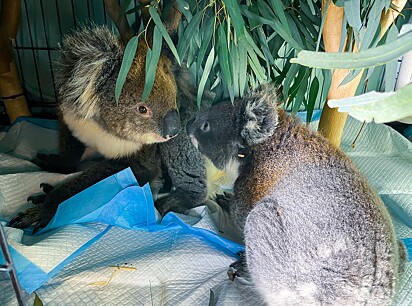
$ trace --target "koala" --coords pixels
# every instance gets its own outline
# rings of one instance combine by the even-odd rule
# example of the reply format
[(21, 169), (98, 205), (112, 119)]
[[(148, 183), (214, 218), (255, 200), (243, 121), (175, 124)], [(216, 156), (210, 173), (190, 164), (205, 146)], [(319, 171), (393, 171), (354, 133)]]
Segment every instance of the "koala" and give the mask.
[(243, 275), (250, 278), (259, 293), (268, 305), (390, 305), (393, 296), (400, 279), (406, 254), (403, 246), (397, 238), (389, 214), (379, 197), (341, 150), (334, 147), (322, 136), (275, 107), (275, 90), (270, 84), (259, 88), (233, 104), (228, 102), (219, 103), (200, 113), (187, 124), (187, 132), (194, 146), (219, 169), (238, 172), (234, 184), (234, 194), (223, 199), (229, 203), (231, 217), (238, 228), (244, 234), (245, 252), (238, 262), (232, 264), (228, 273), (231, 278)]
[[(145, 59), (147, 46), (144, 40), (140, 42), (118, 102), (115, 101), (115, 85), (122, 61), (125, 45), (106, 27), (95, 26), (89, 29), (85, 28), (64, 38), (60, 50), (56, 81), (59, 92), (58, 110), (61, 123), (59, 149), (59, 155), (39, 154), (33, 162), (50, 172), (71, 173), (77, 171), (81, 161), (97, 151), (105, 160), (78, 176), (54, 188), (44, 184), (47, 194), (28, 198), (36, 206), (20, 214), (9, 222), (11, 226), (22, 228), (34, 225), (34, 232), (48, 223), (55, 213), (59, 204), (70, 197), (103, 179), (128, 167), (132, 169), (140, 185), (149, 182), (155, 198), (163, 184), (164, 172), (174, 186), (170, 194), (156, 202), (156, 206), (162, 215), (171, 210), (181, 212), (191, 207), (200, 205), (206, 198), (204, 157), (191, 144), (182, 128), (182, 122), (186, 123), (190, 114), (194, 112), (195, 99), (193, 95), (195, 91), (190, 85), (188, 72), (176, 67), (166, 51), (161, 54), (152, 91), (145, 102), (140, 101), (144, 88), (145, 70)], [(181, 115), (185, 121), (180, 120)]]

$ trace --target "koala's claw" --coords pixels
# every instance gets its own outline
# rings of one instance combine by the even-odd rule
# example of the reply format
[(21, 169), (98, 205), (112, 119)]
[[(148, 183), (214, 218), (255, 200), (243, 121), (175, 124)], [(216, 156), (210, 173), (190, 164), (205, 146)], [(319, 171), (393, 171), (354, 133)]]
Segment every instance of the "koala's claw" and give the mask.
[(230, 265), (228, 270), (227, 273), (228, 277), (232, 282), (237, 277), (243, 277), (247, 276), (247, 270), (245, 253), (246, 252), (242, 251), (237, 254), (240, 258), (235, 262)]
[(39, 195), (34, 195), (30, 196), (27, 198), (27, 202), (30, 202), (34, 204), (35, 205), (37, 205), (43, 203), (45, 200), (47, 195), (45, 194), (41, 194)]
[(45, 214), (42, 208), (42, 204), (34, 207), (29, 208), (25, 211), (20, 213), (14, 218), (9, 222), (9, 226), (11, 227), (23, 229), (32, 226), (34, 227), (31, 233), (35, 234), (39, 230), (47, 226), (53, 215)]
[(43, 192), (47, 194), (48, 193), (54, 189), (54, 186), (51, 185), (46, 183), (41, 183), (40, 186), (41, 189), (42, 187)]
[(41, 207), (38, 206), (27, 209), (26, 211), (20, 213), (9, 222), (9, 226), (11, 227), (20, 228), (26, 228), (37, 223), (40, 219), (40, 208)]
[(41, 183), (40, 186), (45, 194), (39, 194), (30, 196), (27, 198), (27, 202), (30, 202), (36, 205), (43, 203), (46, 199), (48, 193), (52, 191), (55, 188), (51, 185), (46, 183)]

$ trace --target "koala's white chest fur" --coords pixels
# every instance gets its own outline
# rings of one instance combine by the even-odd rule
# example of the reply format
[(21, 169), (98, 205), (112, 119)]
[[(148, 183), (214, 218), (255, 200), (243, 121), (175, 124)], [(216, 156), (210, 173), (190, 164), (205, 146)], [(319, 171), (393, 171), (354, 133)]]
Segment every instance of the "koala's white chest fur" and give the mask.
[(235, 160), (230, 160), (226, 166), (224, 170), (217, 169), (210, 160), (206, 158), (206, 166), (207, 184), (208, 198), (214, 199), (217, 194), (222, 194), (225, 192), (233, 192), (234, 184), (238, 176), (239, 163)]
[(90, 119), (78, 119), (73, 114), (65, 113), (63, 119), (75, 137), (82, 141), (86, 146), (96, 150), (101, 154), (108, 158), (115, 158), (127, 156), (137, 151), (142, 147), (142, 143), (134, 142), (122, 139), (105, 131)]

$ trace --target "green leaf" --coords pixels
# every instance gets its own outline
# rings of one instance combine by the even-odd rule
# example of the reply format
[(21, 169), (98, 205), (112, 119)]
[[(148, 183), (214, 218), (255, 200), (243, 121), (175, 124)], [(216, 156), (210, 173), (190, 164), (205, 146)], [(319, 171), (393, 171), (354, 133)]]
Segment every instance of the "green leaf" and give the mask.
[(344, 13), (349, 25), (357, 31), (355, 32), (359, 32), (360, 28), (361, 28), (362, 24), (360, 13), (361, 8), (360, 4), (360, 0), (344, 0)]
[(306, 121), (307, 123), (311, 122), (313, 113), (315, 107), (316, 101), (318, 95), (319, 89), (319, 81), (317, 77), (315, 76), (312, 81), (309, 92), (308, 102), (307, 109), (307, 114)]
[(240, 6), (237, 0), (223, 0), (224, 3), (232, 21), (234, 27), (237, 35), (239, 39), (245, 35), (245, 24), (242, 15), (241, 11)]
[(154, 7), (150, 6), (149, 9), (150, 16), (151, 16), (155, 24), (158, 28), (160, 32), (165, 40), (171, 51), (174, 54), (175, 58), (180, 66), (181, 62), (177, 51), (167, 31), (160, 18), (160, 17)]
[[(273, 30), (277, 33), (288, 43), (294, 48), (298, 50), (302, 50), (302, 48), (298, 42), (287, 32), (279, 21), (274, 19), (272, 20), (267, 19), (252, 13), (252, 12), (248, 11), (244, 11), (245, 16), (250, 19), (254, 19), (259, 22), (259, 23), (268, 25), (273, 28)], [(262, 15), (266, 13), (263, 7), (260, 11)]]
[(332, 82), (332, 78), (331, 71), (329, 70), (322, 70), (322, 72), (323, 82), (320, 82), (322, 85), (321, 99), (321, 103), (325, 102), (327, 99), (330, 88)]
[(190, 22), (192, 17), (192, 13), (190, 11), (190, 6), (186, 1), (180, 0), (176, 0), (179, 10), (180, 10), (188, 22)]
[(199, 109), (200, 109), (201, 101), (202, 96), (204, 91), (205, 85), (210, 73), (215, 57), (214, 53), (214, 48), (212, 45), (212, 47), (206, 61), (205, 67), (199, 84), (197, 95), (197, 104)]
[(273, 12), (275, 12), (279, 19), (283, 27), (288, 34), (291, 35), (291, 32), (289, 26), (284, 10), (283, 4), (281, 0), (270, 0), (270, 2)]
[(302, 81), (299, 85), (298, 90), (296, 95), (295, 100), (292, 107), (292, 113), (296, 114), (299, 110), (304, 101), (304, 97), (307, 90), (308, 82), (308, 78), (309, 72), (307, 72), (304, 77)]
[(135, 36), (131, 38), (127, 44), (125, 49), (123, 58), (118, 77), (117, 77), (115, 89), (115, 99), (117, 103), (121, 94), (122, 89), (126, 80), (127, 76), (134, 59), (138, 44), (138, 38), (139, 37)]
[(339, 107), (339, 112), (349, 112), (349, 115), (361, 121), (381, 123), (396, 121), (407, 117), (412, 116), (412, 84), (408, 84), (397, 92), (383, 93), (371, 92), (354, 97), (337, 100), (330, 100), (327, 104), (331, 107)]
[(239, 64), (240, 62), (239, 71), (239, 81), (240, 97), (244, 97), (243, 96), (247, 89), (247, 49), (242, 46), (244, 45), (239, 45)]
[(232, 78), (230, 66), (230, 61), (228, 48), (227, 41), (225, 26), (224, 24), (221, 24), (218, 31), (219, 31), (219, 42), (218, 40), (219, 46), (219, 62), (222, 73), (222, 78), (226, 83), (228, 88), (232, 86)]
[(290, 62), (310, 67), (329, 69), (361, 69), (363, 68), (379, 66), (396, 59), (412, 49), (412, 31), (411, 31), (401, 36), (396, 40), (390, 43), (363, 51), (351, 53), (344, 53), (338, 52), (332, 53), (308, 51), (303, 50), (299, 52), (297, 58), (292, 58)]
[(331, 0), (326, 0), (325, 9), (324, 9), (322, 14), (321, 23), (319, 31), (319, 33), (316, 46), (316, 51), (320, 50), (319, 49), (321, 39), (323, 30), (325, 24), (326, 18), (326, 13), (327, 11)]
[[(385, 66), (385, 73), (384, 77), (385, 83), (385, 92), (389, 92), (394, 90), (395, 88), (396, 79), (396, 75), (398, 64), (398, 60), (396, 59), (387, 63)], [(398, 34), (398, 30), (397, 30), (396, 26), (391, 26), (387, 33), (386, 42), (390, 42), (393, 41), (397, 38)]]
[(299, 70), (299, 65), (293, 64), (292, 64), (287, 72), (285, 79), (283, 83), (283, 98), (285, 101), (288, 100), (290, 86), (295, 77)]
[(121, 12), (124, 13), (125, 13), (125, 12), (129, 6), (132, 0), (125, 0), (121, 6)]
[(344, 5), (344, 0), (334, 0), (333, 3), (338, 7), (343, 7)]
[(162, 47), (162, 36), (158, 28), (159, 27), (155, 27), (153, 37), (153, 50), (148, 49), (148, 54), (150, 54), (149, 58), (146, 56), (146, 73), (145, 80), (144, 89), (142, 97), (142, 100), (145, 101), (149, 95), (152, 89), (154, 83), (156, 72), (157, 65), (159, 60)]
[(231, 66), (232, 70), (233, 82), (233, 91), (234, 97), (238, 97), (240, 96), (239, 91), (239, 83), (240, 63), (239, 54), (237, 46), (231, 40), (230, 48), (231, 52), (230, 53)]
[(349, 73), (342, 81), (339, 85), (340, 86), (342, 86), (350, 82), (356, 78), (362, 70), (360, 69), (356, 69), (358, 70), (353, 70), (349, 72)]
[(179, 58), (183, 59), (188, 48), (192, 40), (195, 33), (198, 29), (203, 13), (202, 11), (199, 11), (191, 20), (187, 26), (182, 38), (179, 41), (177, 50), (179, 55)]

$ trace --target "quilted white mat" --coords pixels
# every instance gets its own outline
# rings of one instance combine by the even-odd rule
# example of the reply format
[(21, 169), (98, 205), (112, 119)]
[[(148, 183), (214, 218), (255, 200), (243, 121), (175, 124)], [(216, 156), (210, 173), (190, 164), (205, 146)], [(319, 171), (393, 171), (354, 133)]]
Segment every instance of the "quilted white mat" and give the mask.
[[(242, 279), (228, 280), (226, 273), (228, 265), (235, 260), (234, 256), (197, 237), (184, 232), (181, 228), (154, 232), (130, 230), (118, 227), (110, 227), (105, 235), (93, 244), (50, 279), (36, 292), (45, 305), (246, 305), (263, 305), (248, 282)], [(361, 125), (357, 121), (349, 119), (344, 134), (342, 146), (381, 195), (391, 212), (400, 238), (412, 238), (412, 144), (392, 129), (382, 125), (367, 124), (353, 150), (351, 144)], [(62, 175), (42, 172), (28, 161), (37, 151), (51, 152), (55, 151), (56, 132), (24, 121), (13, 126), (9, 132), (1, 135), (0, 148), (0, 219), (7, 221), (17, 212), (27, 208), (26, 197), (38, 191), (40, 182), (54, 183), (66, 177)], [(19, 230), (6, 228), (9, 238), (13, 236), (14, 240), (37, 245), (36, 254), (30, 254), (32, 260), (49, 270), (59, 261), (63, 248), (66, 253), (74, 250), (91, 235), (102, 230), (102, 224), (65, 225), (44, 235), (48, 236), (40, 242), (26, 236)], [(181, 218), (188, 224), (207, 229), (240, 242), (240, 235), (234, 231), (229, 219), (215, 203), (209, 201), (208, 205), (193, 209)], [(408, 262), (402, 286), (397, 298), (396, 305), (412, 305), (412, 264)], [(17, 305), (7, 277), (0, 273), (0, 305)], [(25, 294), (28, 304), (32, 305), (34, 296)]]

